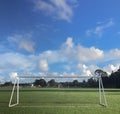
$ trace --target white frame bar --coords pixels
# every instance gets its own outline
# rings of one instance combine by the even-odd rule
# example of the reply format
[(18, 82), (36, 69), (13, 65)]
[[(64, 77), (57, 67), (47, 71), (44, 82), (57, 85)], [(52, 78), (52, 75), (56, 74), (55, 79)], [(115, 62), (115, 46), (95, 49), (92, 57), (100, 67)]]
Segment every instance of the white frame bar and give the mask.
[[(107, 102), (106, 97), (104, 90), (102, 79), (103, 78), (99, 77), (99, 103), (100, 105), (107, 106)], [(102, 102), (102, 101), (102, 96), (103, 94), (104, 102)]]
[[(15, 106), (19, 104), (19, 80), (18, 76), (15, 80), (11, 94), (11, 95), (9, 103), (9, 107), (11, 107)], [(12, 104), (13, 94), (14, 96), (15, 87), (17, 87), (16, 99), (17, 99), (16, 103)]]
[[(20, 75), (22, 76), (18, 76), (15, 80), (11, 94), (11, 96), (9, 102), (9, 107), (13, 107), (19, 104), (19, 98), (20, 100), (19, 95), (19, 80), (22, 78), (37, 78), (35, 79), (40, 78), (40, 79), (49, 78), (53, 79), (56, 78), (95, 78), (93, 79), (97, 78), (99, 82), (99, 104), (103, 106), (107, 107), (107, 102), (105, 93), (102, 80), (101, 76), (64, 76), (66, 77), (60, 76), (53, 76), (55, 77), (51, 76), (40, 76), (26, 75)], [(16, 103), (12, 104), (13, 94), (14, 96), (15, 87), (17, 87), (17, 97), (16, 95), (17, 99)]]

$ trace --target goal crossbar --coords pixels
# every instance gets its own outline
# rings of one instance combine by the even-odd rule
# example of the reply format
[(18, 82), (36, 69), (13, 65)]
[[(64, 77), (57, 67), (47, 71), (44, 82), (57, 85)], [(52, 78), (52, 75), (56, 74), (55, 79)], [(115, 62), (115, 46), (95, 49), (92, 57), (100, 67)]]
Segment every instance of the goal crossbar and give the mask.
[[(35, 79), (39, 78), (41, 79), (50, 78), (48, 79), (52, 78), (50, 79), (59, 78), (74, 78), (72, 79), (77, 78), (91, 78), (98, 79), (99, 84), (98, 89), (99, 87), (99, 104), (103, 106), (107, 106), (107, 102), (105, 93), (103, 84), (102, 79), (102, 77), (100, 76), (46, 76), (32, 75), (20, 75), (16, 77), (15, 80), (11, 94), (9, 102), (9, 105), (7, 106), (11, 107), (15, 106), (19, 104), (19, 98), (20, 100), (19, 95), (19, 80), (25, 78), (37, 78)], [(16, 92), (17, 92), (16, 96), (17, 100), (16, 98), (16, 103), (12, 104), (13, 97), (15, 90), (15, 86), (17, 88)]]
[(34, 75), (36, 76), (30, 75), (21, 75), (20, 74), (19, 79), (24, 78), (100, 78), (96, 76), (76, 76), (78, 75), (74, 76), (59, 76), (61, 75), (53, 76), (44, 76)]

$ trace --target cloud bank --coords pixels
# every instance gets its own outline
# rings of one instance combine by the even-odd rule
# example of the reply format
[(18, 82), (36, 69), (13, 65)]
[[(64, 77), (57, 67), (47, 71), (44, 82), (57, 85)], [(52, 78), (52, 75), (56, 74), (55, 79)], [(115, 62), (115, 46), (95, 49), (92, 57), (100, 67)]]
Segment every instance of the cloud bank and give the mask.
[[(119, 68), (120, 64), (119, 65), (120, 59), (120, 50), (118, 49), (114, 49), (106, 51), (104, 51), (93, 46), (91, 47), (86, 47), (79, 44), (75, 44), (72, 37), (68, 37), (64, 43), (62, 44), (58, 50), (47, 50), (41, 53), (35, 55), (31, 53), (31, 54), (28, 55), (14, 52), (8, 52), (0, 54), (0, 62), (1, 60), (0, 69), (0, 76), (5, 78), (5, 74), (12, 72), (22, 73), (27, 72), (40, 73), (44, 73), (49, 72), (53, 74), (59, 74), (63, 75), (67, 74), (71, 75), (72, 74), (85, 75), (89, 76), (93, 75), (95, 70), (99, 68), (103, 69), (104, 70), (110, 74), (111, 72), (116, 70)], [(101, 67), (97, 65), (101, 64)], [(108, 63), (106, 64), (104, 66), (104, 63)], [(53, 67), (55, 67), (54, 69), (53, 71)], [(3, 78), (1, 78), (2, 81)]]

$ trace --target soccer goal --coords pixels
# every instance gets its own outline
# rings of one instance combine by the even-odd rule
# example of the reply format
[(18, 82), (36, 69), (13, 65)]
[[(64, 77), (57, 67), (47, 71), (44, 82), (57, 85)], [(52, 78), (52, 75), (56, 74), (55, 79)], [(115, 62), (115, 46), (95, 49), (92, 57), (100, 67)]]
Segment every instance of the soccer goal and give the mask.
[[(17, 105), (18, 105), (20, 100), (19, 101), (20, 97), (19, 98), (20, 91), (19, 86), (19, 82), (21, 79), (32, 78), (39, 79), (37, 78), (42, 79), (44, 78), (45, 79), (49, 78), (47, 79), (53, 79), (58, 78), (56, 79), (61, 78), (76, 78), (74, 79), (83, 78), (81, 79), (89, 78), (87, 79), (92, 78), (97, 79), (99, 83), (98, 87), (99, 97), (99, 103), (97, 104), (99, 104), (106, 107), (107, 105), (107, 103), (104, 89), (103, 85), (102, 78), (101, 76), (73, 76), (75, 77), (71, 76), (64, 76), (66, 77), (60, 76), (53, 76), (55, 77), (51, 76), (41, 76), (37, 75), (39, 76), (33, 75), (20, 75), (22, 76), (17, 76), (15, 79), (15, 80), (11, 94), (9, 102), (9, 106), (8, 104), (9, 107), (13, 107)], [(12, 103), (13, 98), (15, 91), (16, 93), (16, 99), (15, 103)], [(15, 89), (16, 87), (16, 91)]]

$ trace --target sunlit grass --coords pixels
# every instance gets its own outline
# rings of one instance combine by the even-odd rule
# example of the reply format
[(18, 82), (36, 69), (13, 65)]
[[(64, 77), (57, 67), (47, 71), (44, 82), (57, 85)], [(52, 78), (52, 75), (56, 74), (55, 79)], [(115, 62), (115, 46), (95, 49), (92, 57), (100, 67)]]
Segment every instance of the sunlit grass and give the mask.
[(118, 89), (107, 89), (106, 91), (106, 95), (108, 103), (108, 107), (103, 107), (99, 105), (98, 89), (90, 88), (20, 88), (20, 104), (12, 108), (9, 108), (8, 105), (9, 100), (10, 96), (11, 88), (0, 88), (0, 114), (107, 114), (105, 113), (112, 114), (119, 114), (120, 112), (120, 90)]

